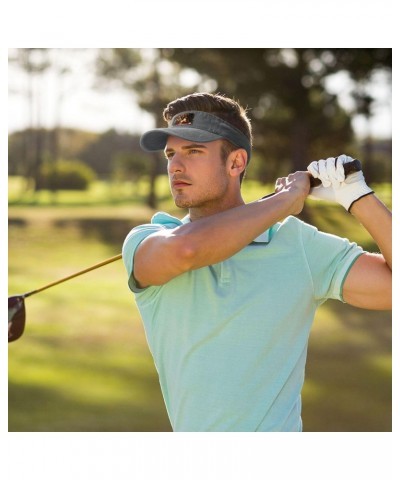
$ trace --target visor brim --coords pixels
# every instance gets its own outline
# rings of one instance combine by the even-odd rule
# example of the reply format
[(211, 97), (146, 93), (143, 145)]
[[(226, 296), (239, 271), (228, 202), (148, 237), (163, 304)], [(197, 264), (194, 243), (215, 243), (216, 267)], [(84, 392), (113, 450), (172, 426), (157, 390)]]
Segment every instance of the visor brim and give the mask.
[(175, 136), (182, 139), (197, 142), (206, 143), (224, 138), (220, 135), (194, 128), (193, 127), (187, 128), (180, 126), (178, 127), (163, 128), (151, 130), (143, 134), (140, 140), (140, 145), (143, 150), (148, 151), (155, 151), (164, 150), (169, 136)]

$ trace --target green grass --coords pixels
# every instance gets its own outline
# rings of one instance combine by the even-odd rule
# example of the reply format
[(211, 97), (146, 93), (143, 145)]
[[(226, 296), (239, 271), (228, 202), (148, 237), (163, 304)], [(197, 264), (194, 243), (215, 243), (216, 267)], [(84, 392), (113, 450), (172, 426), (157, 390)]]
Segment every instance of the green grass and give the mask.
[[(72, 191), (62, 190), (54, 192), (46, 190), (41, 190), (36, 192), (31, 189), (25, 178), (18, 176), (14, 176), (8, 178), (8, 186), (9, 190), (8, 195), (9, 205), (28, 206), (33, 207), (54, 206), (69, 206), (73, 207), (84, 206), (106, 205), (111, 206), (144, 202), (148, 195), (149, 191), (149, 186), (145, 179), (134, 183), (130, 181), (117, 181), (109, 182), (98, 180), (91, 183), (89, 189), (84, 191)], [(160, 176), (157, 180), (156, 185), (158, 196), (164, 199), (169, 199), (169, 188), (167, 176)]]
[[(133, 297), (126, 286), (126, 276), (122, 262), (118, 261), (26, 299), (27, 321), (26, 330), (21, 339), (9, 345), (9, 431), (170, 431), (153, 361), (148, 349), (142, 324)], [(391, 431), (391, 312), (373, 312), (360, 310), (332, 301), (324, 304), (318, 312), (310, 339), (306, 379), (303, 394), (303, 418), (305, 431)], [(147, 221), (153, 212), (139, 203), (98, 195), (94, 192), (68, 192), (61, 203), (52, 204), (42, 199), (31, 204), (26, 201), (17, 202), (15, 191), (21, 181), (17, 179), (10, 188), (11, 204), (9, 211), (9, 295), (23, 293), (75, 272), (119, 253), (123, 239), (133, 225)], [(366, 233), (341, 207), (310, 201), (306, 212), (312, 222), (326, 230), (339, 233), (368, 246), (375, 247)], [(251, 201), (272, 191), (251, 181), (245, 192), (246, 201)], [(160, 208), (176, 212), (166, 194)], [(390, 190), (385, 186), (380, 191), (390, 205)], [(108, 185), (99, 186), (106, 193)]]
[[(118, 261), (26, 299), (26, 329), (21, 339), (9, 345), (9, 431), (168, 431), (170, 427), (163, 403), (153, 362), (148, 350), (142, 325), (133, 298), (126, 285), (126, 277), (122, 261)], [(28, 291), (75, 272), (118, 253), (114, 243), (107, 244), (100, 237), (86, 236), (82, 226), (56, 226), (46, 218), (41, 224), (24, 218), (27, 223), (9, 226), (9, 295)]]

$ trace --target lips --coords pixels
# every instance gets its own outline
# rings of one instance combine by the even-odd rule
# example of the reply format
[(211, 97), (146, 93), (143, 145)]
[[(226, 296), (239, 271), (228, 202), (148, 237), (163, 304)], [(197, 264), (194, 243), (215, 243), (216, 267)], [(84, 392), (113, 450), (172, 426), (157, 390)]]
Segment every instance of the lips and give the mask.
[(173, 187), (174, 188), (178, 189), (179, 188), (183, 188), (191, 185), (188, 181), (181, 179), (175, 179), (171, 182)]

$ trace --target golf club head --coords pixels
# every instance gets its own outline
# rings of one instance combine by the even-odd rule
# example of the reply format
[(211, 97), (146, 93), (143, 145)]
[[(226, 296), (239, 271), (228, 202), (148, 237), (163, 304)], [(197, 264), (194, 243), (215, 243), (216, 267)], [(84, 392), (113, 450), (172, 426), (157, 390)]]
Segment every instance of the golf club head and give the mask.
[(24, 331), (25, 325), (25, 310), (24, 297), (20, 295), (18, 296), (13, 296), (8, 298), (8, 342), (14, 341), (21, 337)]

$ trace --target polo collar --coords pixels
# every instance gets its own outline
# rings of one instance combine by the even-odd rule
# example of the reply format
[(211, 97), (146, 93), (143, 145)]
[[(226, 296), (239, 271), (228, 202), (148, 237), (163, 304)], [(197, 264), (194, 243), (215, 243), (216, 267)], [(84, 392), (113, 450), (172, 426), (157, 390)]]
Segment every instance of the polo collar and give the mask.
[(258, 244), (265, 243), (263, 244), (268, 244), (270, 241), (270, 229), (267, 230), (257, 237), (250, 243), (252, 244), (256, 243)]

